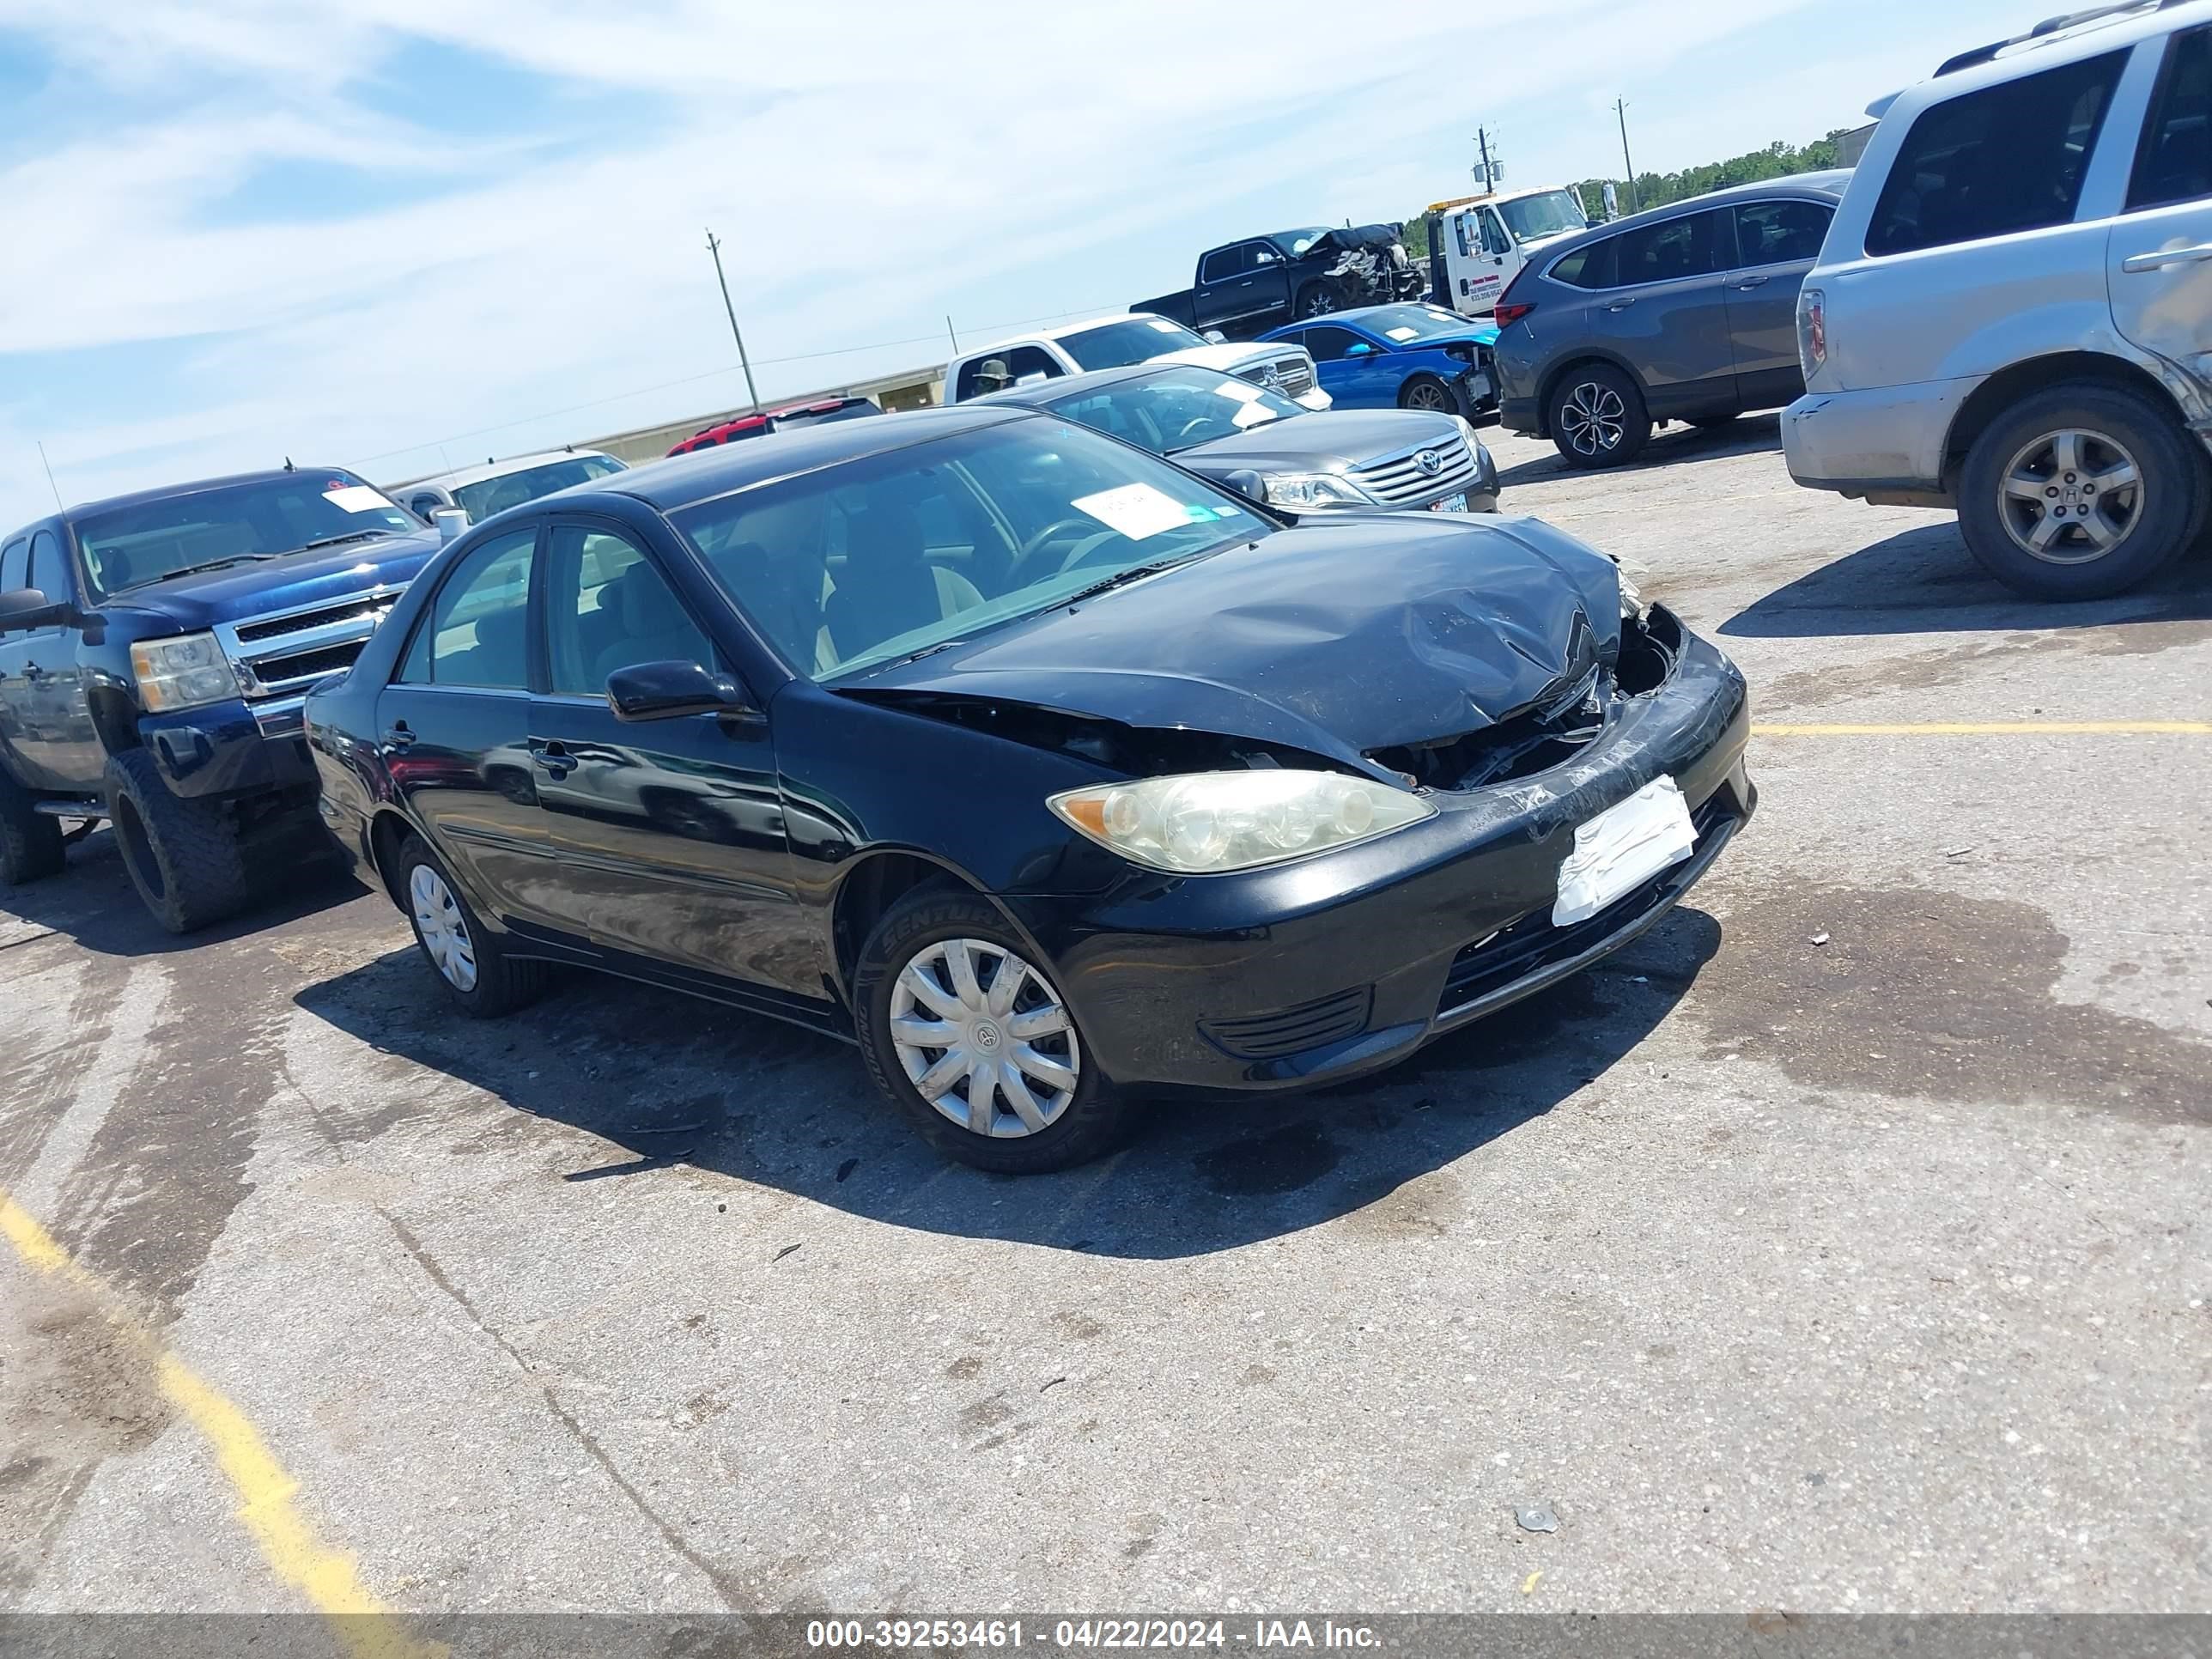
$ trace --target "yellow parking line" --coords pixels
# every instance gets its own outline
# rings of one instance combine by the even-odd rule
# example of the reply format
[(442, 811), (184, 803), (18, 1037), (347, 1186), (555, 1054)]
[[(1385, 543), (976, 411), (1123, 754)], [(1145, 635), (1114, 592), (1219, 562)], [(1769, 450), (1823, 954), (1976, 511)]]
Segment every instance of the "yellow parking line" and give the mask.
[(2129, 720), (1801, 724), (1753, 722), (1753, 735), (1765, 737), (2087, 735), (2212, 735), (2212, 720)]
[(335, 1626), (335, 1632), (355, 1659), (428, 1659), (445, 1650), (416, 1643), (363, 1584), (350, 1558), (320, 1543), (295, 1504), (298, 1485), (279, 1463), (254, 1425), (238, 1407), (166, 1349), (158, 1338), (132, 1320), (101, 1279), (74, 1261), (39, 1222), (4, 1192), (0, 1192), (0, 1230), (27, 1267), (68, 1280), (96, 1297), (105, 1316), (141, 1351), (167, 1397), (206, 1439), (240, 1503), (239, 1514), (273, 1571)]

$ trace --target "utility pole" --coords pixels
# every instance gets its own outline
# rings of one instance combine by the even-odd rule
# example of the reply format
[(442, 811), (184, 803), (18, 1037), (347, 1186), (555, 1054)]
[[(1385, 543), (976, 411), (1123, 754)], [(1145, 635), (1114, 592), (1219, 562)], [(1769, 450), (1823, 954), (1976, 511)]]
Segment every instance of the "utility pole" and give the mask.
[(1486, 191), (1495, 190), (1502, 167), (1502, 158), (1493, 158), (1486, 130), (1479, 128), (1474, 139), (1478, 145), (1481, 160), (1477, 172)]
[(720, 244), (709, 228), (707, 232), (707, 245), (713, 256), (718, 279), (743, 368), (753, 413), (759, 412), (760, 405), (743, 338), (728, 292), (719, 252)]
[(957, 336), (951, 316), (947, 314), (945, 319), (954, 353), (957, 355), (960, 349)]
[(1625, 118), (1626, 99), (1617, 99), (1614, 107), (1620, 125), (1630, 204), (1630, 213), (1633, 214), (1638, 210), (1638, 198), (1632, 161), (1630, 158)]

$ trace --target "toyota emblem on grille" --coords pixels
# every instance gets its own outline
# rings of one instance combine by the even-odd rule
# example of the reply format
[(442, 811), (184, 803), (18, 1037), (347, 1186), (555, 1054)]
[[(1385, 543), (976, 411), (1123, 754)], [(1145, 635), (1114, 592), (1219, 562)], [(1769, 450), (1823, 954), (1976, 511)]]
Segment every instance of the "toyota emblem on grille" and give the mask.
[(1414, 458), (1415, 463), (1420, 472), (1425, 476), (1434, 477), (1443, 470), (1443, 459), (1437, 450), (1425, 449), (1419, 452)]

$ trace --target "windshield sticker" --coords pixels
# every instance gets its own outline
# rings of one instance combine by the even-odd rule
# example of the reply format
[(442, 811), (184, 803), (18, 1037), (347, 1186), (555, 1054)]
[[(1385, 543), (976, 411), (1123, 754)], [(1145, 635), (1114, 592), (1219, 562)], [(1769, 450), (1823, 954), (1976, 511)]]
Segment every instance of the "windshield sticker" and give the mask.
[(1405, 341), (1414, 337), (1418, 331), (1410, 326), (1400, 326), (1385, 331), (1388, 337), (1395, 341)]
[(393, 504), (374, 488), (360, 484), (347, 485), (335, 484), (322, 492), (325, 499), (342, 510), (352, 514), (390, 508)]
[(1232, 424), (1241, 429), (1271, 422), (1277, 418), (1273, 412), (1255, 401), (1245, 404), (1231, 416)]
[(1182, 326), (1171, 321), (1157, 318), (1149, 319), (1151, 326), (1159, 331), (1171, 334), (1182, 332)]
[(1215, 394), (1243, 404), (1252, 404), (1262, 395), (1261, 388), (1244, 381), (1231, 380), (1222, 383), (1214, 388)]
[(1212, 522), (1224, 516), (1214, 509), (1203, 504), (1193, 503), (1186, 507), (1185, 514), (1189, 521), (1195, 523)]
[(1190, 522), (1184, 505), (1151, 485), (1139, 482), (1073, 500), (1070, 505), (1102, 522), (1130, 540), (1140, 540)]

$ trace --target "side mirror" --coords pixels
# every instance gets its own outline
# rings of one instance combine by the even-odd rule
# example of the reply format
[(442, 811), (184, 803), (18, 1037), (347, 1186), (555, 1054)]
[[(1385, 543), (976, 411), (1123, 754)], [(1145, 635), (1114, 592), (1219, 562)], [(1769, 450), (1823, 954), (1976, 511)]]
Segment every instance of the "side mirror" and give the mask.
[(617, 718), (624, 722), (642, 722), (704, 714), (741, 714), (755, 712), (744, 690), (730, 676), (718, 673), (696, 662), (666, 660), (630, 665), (616, 671), (607, 678), (607, 699)]
[(1356, 342), (1345, 349), (1344, 356), (1353, 357), (1375, 354), (1376, 348), (1366, 342)]
[(1228, 489), (1254, 502), (1263, 506), (1267, 505), (1267, 490), (1264, 478), (1260, 473), (1250, 469), (1237, 469), (1224, 475), (1219, 481)]
[(76, 619), (75, 609), (68, 604), (52, 602), (40, 589), (27, 587), (0, 592), (0, 632), (33, 629), (69, 623)]
[(1201, 337), (1209, 343), (1217, 344), (1227, 343), (1226, 337), (1223, 331), (1218, 328), (1206, 330)]
[(441, 545), (450, 544), (467, 531), (471, 520), (466, 510), (457, 506), (434, 507), (429, 515), (432, 525), (438, 531)]

